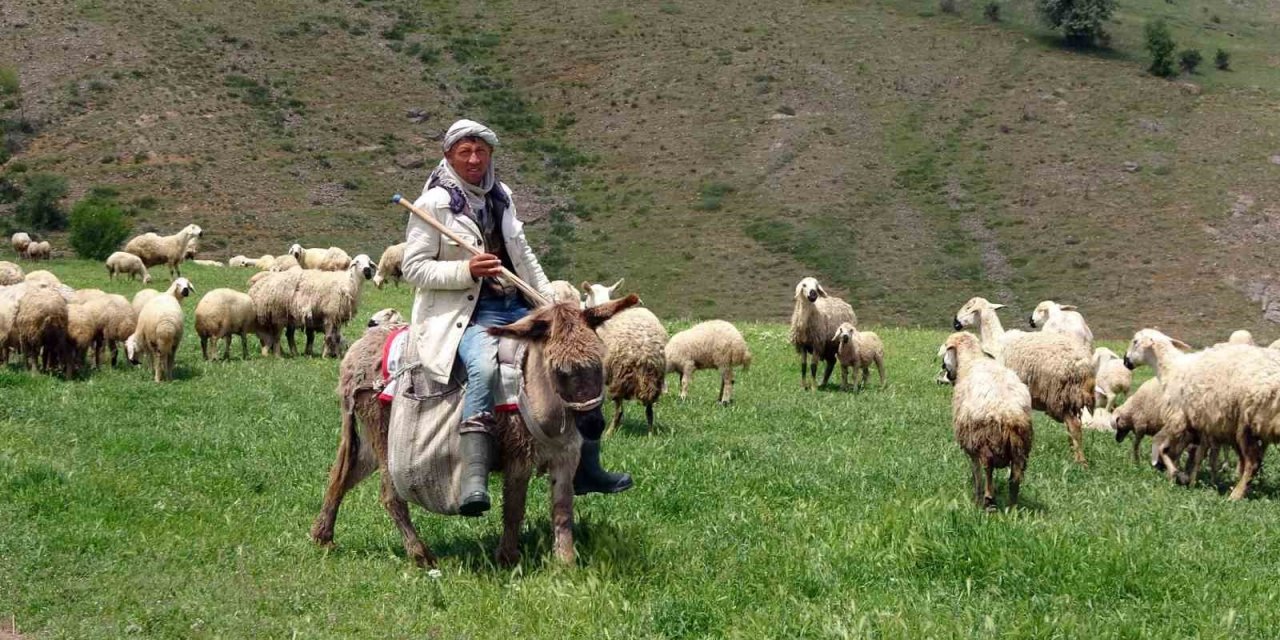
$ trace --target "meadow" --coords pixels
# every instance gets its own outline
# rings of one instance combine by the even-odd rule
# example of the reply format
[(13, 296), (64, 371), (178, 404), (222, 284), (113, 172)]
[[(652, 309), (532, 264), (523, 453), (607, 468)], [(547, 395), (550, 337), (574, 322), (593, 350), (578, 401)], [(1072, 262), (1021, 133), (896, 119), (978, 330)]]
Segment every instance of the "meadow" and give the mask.
[[(934, 384), (936, 349), (947, 333), (941, 321), (937, 330), (872, 327), (886, 340), (889, 385), (858, 392), (802, 392), (784, 324), (741, 324), (756, 360), (740, 377), (732, 407), (715, 406), (717, 375), (701, 372), (686, 403), (666, 396), (657, 407), (658, 431), (648, 435), (638, 406), (629, 406), (625, 425), (605, 442), (605, 465), (634, 473), (637, 487), (623, 495), (582, 497), (577, 503), (578, 566), (558, 567), (550, 556), (546, 480), (534, 480), (520, 566), (501, 570), (490, 559), (501, 528), (497, 510), (474, 521), (413, 511), (421, 536), (441, 559), (438, 575), (411, 565), (377, 497), (374, 481), (350, 493), (339, 516), (334, 550), (324, 550), (308, 540), (337, 441), (336, 360), (240, 358), (237, 344), (230, 362), (203, 362), (193, 330), (184, 338), (174, 383), (154, 384), (146, 367), (104, 368), (76, 381), (34, 375), (11, 364), (0, 369), (0, 631), (11, 625), (22, 638), (360, 637), (365, 638), (635, 638), (1266, 637), (1280, 627), (1280, 546), (1265, 533), (1280, 526), (1275, 474), (1265, 473), (1248, 500), (1233, 505), (1210, 486), (1191, 490), (1170, 485), (1106, 433), (1085, 432), (1089, 469), (1071, 463), (1065, 429), (1037, 414), (1035, 444), (1019, 509), (986, 515), (968, 501), (968, 461), (951, 439), (949, 388)], [(108, 281), (99, 264), (67, 260), (47, 265), (70, 285), (131, 294), (139, 285)], [(243, 289), (250, 271), (185, 267), (198, 295), (221, 285)], [(409, 288), (369, 289), (362, 300), (361, 317), (387, 305), (408, 311)], [(195, 299), (184, 304), (190, 324)], [(363, 321), (346, 330), (354, 340)]]

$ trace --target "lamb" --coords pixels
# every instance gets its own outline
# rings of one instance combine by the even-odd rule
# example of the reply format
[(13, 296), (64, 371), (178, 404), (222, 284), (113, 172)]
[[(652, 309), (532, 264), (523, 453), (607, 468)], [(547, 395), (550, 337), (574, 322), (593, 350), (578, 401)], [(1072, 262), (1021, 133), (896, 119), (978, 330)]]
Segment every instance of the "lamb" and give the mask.
[(377, 266), (377, 273), (373, 279), (373, 283), (377, 289), (381, 289), (385, 281), (392, 279), (398, 288), (403, 276), (401, 267), (407, 243), (400, 243), (386, 248), (379, 259)]
[(24, 281), (25, 274), (20, 266), (14, 263), (5, 261), (0, 261), (0, 286), (6, 286), (16, 284)]
[(210, 260), (194, 259), (192, 263), (202, 266), (208, 267), (221, 268), (226, 266), (225, 264), (219, 261)]
[(28, 245), (26, 251), (26, 257), (33, 261), (43, 260), (48, 261), (52, 256), (51, 245), (48, 241), (41, 241), (39, 242), (33, 242)]
[(1122, 358), (1110, 349), (1103, 347), (1094, 349), (1092, 360), (1095, 374), (1095, 398), (1093, 406), (1102, 406), (1108, 411), (1112, 411), (1116, 407), (1117, 399), (1120, 395), (1128, 395), (1132, 382), (1132, 375), (1129, 369), (1125, 367)]
[[(604, 365), (606, 386), (615, 406), (615, 413), (608, 432), (613, 432), (620, 426), (623, 415), (623, 400), (634, 399), (644, 405), (648, 430), (652, 433), (654, 426), (653, 406), (660, 397), (667, 366), (664, 352), (669, 336), (661, 321), (648, 309), (633, 307), (615, 315), (595, 330), (605, 345)], [(621, 279), (611, 287), (584, 283), (584, 289), (589, 291), (586, 308), (601, 306), (609, 301), (607, 297), (621, 284)]]
[(884, 360), (884, 348), (882, 340), (873, 332), (859, 332), (852, 323), (845, 322), (840, 325), (834, 337), (838, 345), (837, 357), (841, 366), (842, 390), (848, 390), (848, 380), (850, 368), (854, 371), (855, 385), (859, 390), (864, 387), (869, 377), (869, 368), (872, 363), (877, 367), (881, 388), (885, 387)]
[(1093, 350), (1094, 335), (1075, 305), (1060, 305), (1050, 300), (1046, 300), (1039, 303), (1030, 316), (1029, 323), (1032, 328), (1041, 327), (1043, 331), (1063, 334), (1076, 337), (1089, 349)]
[(1082, 411), (1093, 404), (1095, 379), (1091, 361), (1091, 353), (1078, 338), (1045, 331), (1031, 333), (1014, 330), (1005, 332), (995, 311), (1004, 305), (993, 304), (981, 297), (975, 297), (965, 303), (952, 320), (956, 330), (977, 326), (983, 350), (1014, 371), (1027, 386), (1031, 394), (1033, 408), (1043, 412), (1056, 421), (1064, 423), (1070, 436), (1075, 462), (1088, 466), (1083, 450)]
[(367, 328), (371, 328), (396, 324), (404, 324), (403, 316), (395, 309), (391, 308), (384, 308), (372, 314), (366, 326)]
[(1111, 423), (1115, 430), (1116, 442), (1122, 442), (1131, 432), (1133, 436), (1132, 455), (1134, 463), (1140, 460), (1139, 452), (1141, 440), (1146, 436), (1154, 436), (1162, 430), (1170, 419), (1175, 417), (1168, 409), (1164, 401), (1164, 388), (1159, 379), (1151, 379), (1146, 382), (1112, 414)]
[(689, 385), (695, 371), (703, 369), (718, 369), (721, 375), (720, 405), (728, 405), (732, 400), (734, 377), (734, 366), (741, 366), (745, 372), (749, 367), (753, 358), (741, 333), (731, 323), (721, 320), (711, 320), (698, 324), (671, 337), (665, 347), (666, 373), (679, 372), (681, 381), (680, 398), (686, 400)]
[(328, 271), (344, 271), (348, 269), (352, 260), (346, 252), (337, 247), (330, 247), (326, 249), (313, 248), (305, 249), (298, 244), (293, 244), (287, 253), (294, 258), (304, 269), (314, 269)]
[(188, 242), (193, 238), (199, 238), (202, 234), (202, 230), (198, 225), (190, 224), (174, 235), (160, 236), (155, 233), (148, 233), (129, 239), (123, 251), (139, 256), (148, 267), (163, 264), (169, 268), (171, 278), (181, 277), (180, 265), (183, 260)]
[[(1168, 411), (1182, 415), (1181, 423), (1166, 425), (1172, 441), (1193, 439), (1202, 445), (1217, 443), (1234, 444), (1239, 460), (1239, 480), (1229, 496), (1232, 501), (1244, 498), (1250, 482), (1260, 466), (1266, 444), (1280, 441), (1280, 353), (1247, 345), (1226, 345), (1188, 354), (1178, 350), (1190, 347), (1153, 329), (1143, 329), (1136, 333), (1126, 354), (1126, 364), (1131, 367), (1146, 364), (1155, 368), (1157, 377), (1164, 387), (1164, 397)], [(1186, 478), (1194, 485), (1206, 447), (1198, 445)]]
[(1032, 417), (1032, 398), (1029, 390), (1016, 373), (986, 356), (977, 338), (966, 331), (950, 335), (939, 351), (949, 378), (954, 381), (952, 405), (955, 440), (970, 458), (975, 503), (992, 512), (996, 507), (993, 473), (994, 468), (1009, 468), (1008, 507), (1015, 507), (1033, 440)]
[(320, 331), (325, 335), (322, 356), (341, 357), (342, 353), (341, 329), (355, 314), (358, 308), (363, 281), (373, 278), (374, 269), (371, 259), (364, 253), (352, 260), (346, 272), (322, 272), (304, 271), (295, 292), (292, 307), (293, 323), (305, 329), (307, 337), (305, 355), (311, 355), (315, 332)]
[(53, 274), (46, 270), (38, 270), (27, 273), (24, 277), (25, 282), (42, 284), (54, 288), (62, 287), (62, 282)]
[(211, 339), (214, 343), (214, 356), (216, 360), (217, 341), (226, 338), (222, 358), (227, 361), (230, 357), (231, 344), (234, 336), (238, 335), (242, 344), (242, 359), (248, 359), (247, 334), (257, 333), (257, 318), (252, 299), (247, 294), (226, 288), (219, 288), (206, 293), (196, 306), (194, 324), (195, 330), (200, 339), (202, 356), (206, 360), (210, 359), (208, 346)]
[(68, 333), (68, 303), (55, 287), (28, 283), (25, 291), (18, 300), (13, 323), (11, 338), (23, 354), (31, 371), (51, 371), (59, 368), (67, 375), (71, 374), (70, 343)]
[(575, 304), (580, 308), (584, 308), (582, 301), (582, 297), (577, 290), (569, 282), (562, 280), (555, 280), (548, 283), (552, 293), (552, 301), (556, 303), (565, 302)]
[(245, 268), (255, 266), (255, 261), (243, 255), (236, 255), (227, 262), (230, 267), (238, 267)]
[(128, 274), (131, 281), (141, 276), (143, 285), (151, 283), (151, 277), (142, 259), (136, 255), (126, 252), (118, 251), (111, 254), (107, 259), (105, 265), (110, 278), (114, 280), (116, 274)]
[(11, 237), (11, 246), (20, 258), (25, 258), (27, 250), (32, 241), (31, 236), (25, 232), (16, 232)]
[(100, 324), (98, 341), (95, 345), (95, 365), (100, 367), (102, 347), (106, 346), (111, 355), (111, 365), (116, 366), (119, 345), (136, 331), (137, 314), (133, 309), (128, 299), (116, 294), (105, 294), (94, 298), (86, 304), (96, 315)]
[(136, 331), (126, 340), (126, 352), (131, 363), (138, 364), (140, 354), (147, 354), (152, 361), (155, 383), (173, 379), (175, 357), (183, 336), (183, 313), (180, 301), (194, 292), (194, 288), (185, 277), (177, 277), (165, 292), (154, 297), (144, 306), (138, 316)]
[(595, 284), (584, 281), (581, 286), (585, 296), (583, 300), (584, 308), (594, 307), (609, 301), (613, 298), (613, 295), (625, 280), (621, 278), (612, 285), (607, 287), (601, 284)]
[[(816, 374), (819, 360), (825, 361), (826, 366), (821, 386), (826, 387), (835, 365), (839, 344), (833, 339), (840, 324), (847, 322), (856, 325), (857, 321), (856, 315), (850, 305), (838, 297), (830, 296), (814, 277), (805, 277), (797, 284), (794, 294), (794, 305), (790, 325), (790, 341), (801, 358), (802, 388), (811, 389), (816, 385)], [(806, 363), (811, 356), (813, 360), (811, 365)]]

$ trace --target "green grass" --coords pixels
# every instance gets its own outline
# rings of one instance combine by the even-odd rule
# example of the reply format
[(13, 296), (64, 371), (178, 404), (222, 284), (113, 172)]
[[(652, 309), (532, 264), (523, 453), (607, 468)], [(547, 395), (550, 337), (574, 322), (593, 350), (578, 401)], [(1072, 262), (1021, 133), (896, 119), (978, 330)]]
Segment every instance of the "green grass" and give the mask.
[[(605, 447), (606, 464), (635, 473), (637, 488), (619, 496), (586, 498), (577, 503), (578, 566), (561, 568), (550, 561), (546, 481), (534, 480), (520, 567), (501, 571), (489, 561), (500, 530), (499, 518), (451, 519), (414, 511), (421, 535), (442, 560), (438, 579), (410, 564), (370, 482), (350, 494), (339, 517), (335, 551), (320, 550), (307, 540), (337, 440), (336, 361), (305, 358), (204, 363), (192, 333), (183, 344), (175, 383), (153, 384), (144, 368), (104, 370), (71, 382), (0, 367), (0, 617), (29, 637), (443, 637), (758, 638), (925, 637), (1265, 637), (1278, 626), (1277, 545), (1266, 532), (1280, 525), (1275, 476), (1265, 477), (1248, 501), (1233, 505), (1213, 490), (1172, 488), (1105, 434), (1086, 433), (1089, 470), (1071, 464), (1064, 429), (1040, 416), (1021, 510), (985, 515), (967, 501), (967, 460), (950, 439), (949, 389), (932, 384), (942, 331), (880, 328), (887, 346), (889, 386), (854, 393), (801, 393), (784, 325), (742, 324), (756, 358), (751, 371), (741, 374), (733, 407), (715, 407), (716, 375), (700, 373), (687, 403), (664, 397), (657, 409), (659, 432), (646, 436), (637, 406)], [(96, 263), (54, 261), (49, 267), (71, 285), (130, 293), (137, 287), (107, 281)], [(242, 287), (249, 270), (184, 268), (201, 293), (218, 286)], [(408, 310), (410, 292), (367, 290), (360, 317), (386, 305)]]

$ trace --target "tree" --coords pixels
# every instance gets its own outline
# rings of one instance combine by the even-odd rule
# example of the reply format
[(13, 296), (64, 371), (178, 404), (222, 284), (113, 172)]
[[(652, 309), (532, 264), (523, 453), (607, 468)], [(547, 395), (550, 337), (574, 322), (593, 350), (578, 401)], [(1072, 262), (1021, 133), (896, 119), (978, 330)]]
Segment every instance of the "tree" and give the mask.
[(1144, 27), (1145, 45), (1152, 58), (1148, 71), (1154, 75), (1161, 77), (1170, 77), (1174, 75), (1173, 58), (1173, 53), (1176, 46), (1171, 36), (1167, 26), (1162, 19), (1149, 23)]
[(54, 174), (38, 173), (27, 177), (24, 188), (15, 208), (15, 219), (30, 230), (39, 231), (64, 229), (66, 225), (66, 214), (59, 205), (59, 201), (67, 195), (67, 181), (62, 177)]
[(1202, 61), (1202, 55), (1197, 49), (1187, 49), (1180, 52), (1179, 59), (1180, 66), (1185, 73), (1192, 74), (1195, 70)]
[(93, 260), (104, 260), (126, 240), (131, 230), (131, 226), (126, 219), (126, 213), (114, 198), (114, 190), (95, 190), (75, 204), (71, 212), (69, 242), (80, 257)]
[(1215, 66), (1221, 70), (1228, 70), (1230, 66), (1230, 56), (1229, 52), (1220, 48), (1216, 50), (1215, 59)]
[(1102, 25), (1111, 18), (1116, 6), (1116, 0), (1037, 0), (1037, 9), (1042, 19), (1048, 26), (1062, 31), (1068, 44), (1072, 46), (1090, 46), (1100, 39), (1106, 38)]

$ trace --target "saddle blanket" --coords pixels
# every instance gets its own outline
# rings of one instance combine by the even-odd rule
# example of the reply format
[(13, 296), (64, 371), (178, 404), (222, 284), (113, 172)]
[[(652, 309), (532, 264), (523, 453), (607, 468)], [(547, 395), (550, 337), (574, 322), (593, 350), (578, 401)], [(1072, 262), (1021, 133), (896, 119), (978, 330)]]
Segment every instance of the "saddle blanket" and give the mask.
[[(501, 377), (499, 388), (494, 390), (495, 410), (499, 412), (518, 412), (518, 398), (520, 378), (520, 358), (522, 354), (518, 342), (502, 339), (499, 346), (499, 356)], [(378, 396), (381, 402), (389, 405), (395, 397), (401, 379), (394, 376), (399, 371), (404, 358), (405, 350), (409, 343), (409, 326), (404, 326), (391, 332), (384, 343), (381, 367), (381, 373), (384, 385)]]

